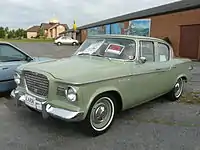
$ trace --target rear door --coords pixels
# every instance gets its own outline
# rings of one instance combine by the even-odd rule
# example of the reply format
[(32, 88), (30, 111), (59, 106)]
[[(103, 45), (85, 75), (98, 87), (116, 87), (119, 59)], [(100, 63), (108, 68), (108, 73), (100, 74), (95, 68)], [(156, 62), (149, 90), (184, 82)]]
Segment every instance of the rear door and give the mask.
[(173, 87), (175, 76), (176, 67), (172, 62), (172, 55), (171, 51), (172, 51), (171, 47), (167, 44), (163, 42), (156, 42), (155, 45), (155, 51), (156, 55), (155, 59), (157, 64), (157, 71), (159, 74), (160, 89), (161, 93), (163, 93), (167, 92)]
[(13, 79), (14, 72), (15, 70), (18, 66), (27, 62), (26, 60), (28, 56), (20, 51), (16, 48), (13, 46), (9, 44), (4, 43), (0, 43), (0, 81), (5, 81)]

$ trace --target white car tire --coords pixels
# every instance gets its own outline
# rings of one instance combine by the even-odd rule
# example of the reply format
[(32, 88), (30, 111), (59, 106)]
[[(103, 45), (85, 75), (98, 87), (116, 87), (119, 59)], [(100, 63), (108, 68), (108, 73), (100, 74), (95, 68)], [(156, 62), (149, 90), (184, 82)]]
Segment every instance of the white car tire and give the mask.
[(72, 46), (76, 46), (77, 44), (78, 43), (74, 42), (73, 41)]
[(57, 44), (58, 46), (62, 46), (60, 45), (63, 43), (59, 42)]

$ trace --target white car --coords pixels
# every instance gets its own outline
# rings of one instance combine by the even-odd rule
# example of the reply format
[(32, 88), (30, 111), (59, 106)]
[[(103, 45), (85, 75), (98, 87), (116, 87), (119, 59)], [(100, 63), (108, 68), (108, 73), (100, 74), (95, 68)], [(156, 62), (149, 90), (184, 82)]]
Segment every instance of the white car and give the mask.
[(71, 37), (65, 36), (61, 36), (63, 37), (60, 37), (56, 39), (55, 38), (54, 44), (57, 44), (59, 46), (63, 44), (64, 46), (64, 44), (73, 45), (74, 46), (79, 44), (78, 40), (72, 39)]

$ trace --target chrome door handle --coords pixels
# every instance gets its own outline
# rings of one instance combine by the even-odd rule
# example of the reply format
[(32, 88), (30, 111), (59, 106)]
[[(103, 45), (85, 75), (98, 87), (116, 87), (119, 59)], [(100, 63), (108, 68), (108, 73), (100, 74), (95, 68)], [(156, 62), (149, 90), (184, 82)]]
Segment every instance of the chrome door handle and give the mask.
[(176, 68), (175, 64), (173, 67), (172, 65), (172, 68)]

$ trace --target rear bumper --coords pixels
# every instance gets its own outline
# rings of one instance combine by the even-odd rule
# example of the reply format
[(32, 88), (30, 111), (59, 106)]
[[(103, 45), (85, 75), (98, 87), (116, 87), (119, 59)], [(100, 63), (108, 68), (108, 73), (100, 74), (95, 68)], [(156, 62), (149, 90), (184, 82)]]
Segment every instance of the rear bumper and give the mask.
[[(40, 103), (41, 107), (35, 108), (34, 109), (42, 113), (43, 118), (45, 119), (49, 117), (50, 116), (61, 119), (67, 121), (82, 121), (84, 118), (84, 114), (83, 112), (67, 110), (68, 109), (62, 109), (58, 107), (54, 106), (53, 106), (46, 101), (40, 102), (38, 100), (38, 103)], [(25, 102), (26, 98), (26, 93), (21, 92), (17, 90), (13, 90), (10, 96), (16, 101), (16, 105), (19, 106), (23, 105), (28, 106)]]
[(10, 80), (8, 81), (0, 81), (0, 92), (5, 92), (10, 91), (16, 88), (16, 82), (15, 84), (14, 80)]

